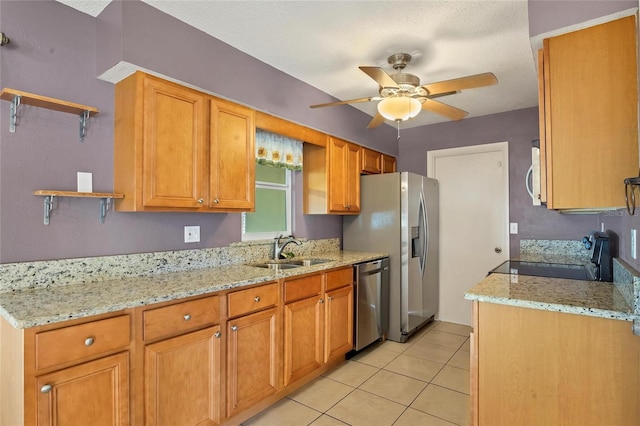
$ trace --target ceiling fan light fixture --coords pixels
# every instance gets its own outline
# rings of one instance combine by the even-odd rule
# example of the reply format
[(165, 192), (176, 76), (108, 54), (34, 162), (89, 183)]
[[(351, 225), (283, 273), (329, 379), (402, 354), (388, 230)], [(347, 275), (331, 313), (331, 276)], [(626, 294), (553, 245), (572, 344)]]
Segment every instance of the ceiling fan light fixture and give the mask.
[(393, 97), (386, 98), (380, 101), (377, 106), (378, 112), (386, 119), (394, 121), (406, 121), (418, 115), (422, 108), (421, 102), (417, 99), (404, 96), (399, 96)]

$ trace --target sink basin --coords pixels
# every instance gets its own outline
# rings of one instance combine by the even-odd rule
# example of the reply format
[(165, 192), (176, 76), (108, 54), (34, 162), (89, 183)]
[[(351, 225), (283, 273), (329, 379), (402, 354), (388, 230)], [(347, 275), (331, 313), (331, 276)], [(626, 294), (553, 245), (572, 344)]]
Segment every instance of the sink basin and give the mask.
[(267, 268), (275, 270), (280, 270), (298, 268), (302, 266), (303, 265), (298, 264), (288, 263), (277, 263), (273, 262), (275, 263), (270, 263), (254, 264), (250, 266), (253, 266), (263, 268)]
[(310, 266), (325, 263), (333, 261), (329, 259), (303, 259), (301, 260), (292, 260), (287, 263), (302, 266)]

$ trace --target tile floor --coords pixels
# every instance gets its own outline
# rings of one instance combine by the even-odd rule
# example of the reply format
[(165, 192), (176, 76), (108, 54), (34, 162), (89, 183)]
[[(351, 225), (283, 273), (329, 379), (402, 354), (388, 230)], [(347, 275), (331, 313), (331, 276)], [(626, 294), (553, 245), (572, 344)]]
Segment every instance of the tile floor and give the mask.
[(390, 341), (376, 343), (299, 390), (243, 423), (246, 426), (293, 426), (304, 425), (323, 426), (327, 425), (404, 426), (420, 426), (469, 425), (469, 339), (470, 327), (446, 322), (435, 322), (427, 326), (403, 344)]

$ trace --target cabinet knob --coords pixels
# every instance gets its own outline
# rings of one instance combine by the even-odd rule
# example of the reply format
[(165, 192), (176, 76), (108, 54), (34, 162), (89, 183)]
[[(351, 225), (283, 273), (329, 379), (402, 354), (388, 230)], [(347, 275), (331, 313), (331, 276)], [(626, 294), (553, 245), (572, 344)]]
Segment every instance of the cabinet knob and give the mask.
[(84, 345), (87, 346), (91, 346), (94, 342), (94, 337), (87, 337), (84, 342)]
[(324, 299), (320, 299), (319, 302), (319, 303), (324, 304)]
[(52, 386), (50, 384), (46, 384), (42, 386), (40, 390), (42, 394), (43, 393), (48, 393), (52, 390)]
[(217, 331), (214, 335), (215, 338), (220, 338), (221, 336), (221, 332), (219, 331)]
[(200, 204), (203, 204), (204, 203), (204, 199), (202, 198), (200, 198), (196, 201)]
[(220, 202), (218, 198), (215, 198), (214, 201), (215, 204), (218, 204)]
[(189, 314), (184, 315), (183, 317), (185, 321), (189, 321), (191, 319), (191, 315)]
[(238, 329), (239, 328), (235, 325), (234, 324), (231, 328), (232, 331), (237, 331)]
[(331, 301), (332, 301), (333, 297), (332, 299), (332, 296), (328, 296), (328, 300)]
[(260, 302), (261, 300), (260, 296), (256, 296), (254, 299), (255, 302)]

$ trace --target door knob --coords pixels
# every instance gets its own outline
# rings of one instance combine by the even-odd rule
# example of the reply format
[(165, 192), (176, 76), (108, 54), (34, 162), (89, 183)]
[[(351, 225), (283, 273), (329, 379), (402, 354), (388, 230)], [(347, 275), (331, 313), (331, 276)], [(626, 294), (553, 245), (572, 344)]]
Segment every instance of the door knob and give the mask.
[(498, 254), (502, 252), (502, 249), (499, 247), (495, 247), (494, 249), (495, 253), (499, 253)]

